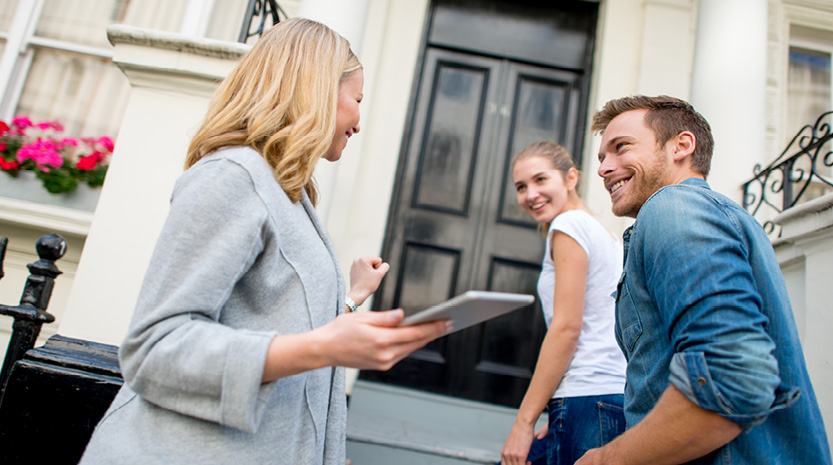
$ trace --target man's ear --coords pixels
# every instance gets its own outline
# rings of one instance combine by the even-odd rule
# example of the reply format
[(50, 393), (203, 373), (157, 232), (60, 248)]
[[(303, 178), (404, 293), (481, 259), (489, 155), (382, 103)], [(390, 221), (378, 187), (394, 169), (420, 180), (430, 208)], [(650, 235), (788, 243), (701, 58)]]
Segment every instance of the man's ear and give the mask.
[(696, 137), (691, 131), (683, 131), (670, 141), (673, 145), (673, 160), (676, 162), (680, 162), (685, 158), (693, 155), (696, 145)]

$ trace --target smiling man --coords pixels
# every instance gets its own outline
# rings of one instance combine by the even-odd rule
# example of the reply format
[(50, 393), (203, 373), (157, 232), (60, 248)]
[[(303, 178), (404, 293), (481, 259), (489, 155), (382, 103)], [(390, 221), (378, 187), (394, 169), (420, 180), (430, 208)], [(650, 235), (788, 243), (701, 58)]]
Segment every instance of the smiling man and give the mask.
[(822, 419), (807, 371), (784, 281), (770, 242), (760, 225), (739, 205), (710, 189), (705, 180), (710, 168), (713, 140), (708, 122), (685, 101), (669, 97), (632, 96), (610, 101), (595, 114), (592, 129), (602, 134), (599, 172), (610, 195), (614, 214), (637, 219), (625, 233), (625, 266), (616, 291), (616, 338), (628, 361), (625, 410), (628, 431), (605, 447), (589, 451), (577, 464), (831, 464), (830, 452)]

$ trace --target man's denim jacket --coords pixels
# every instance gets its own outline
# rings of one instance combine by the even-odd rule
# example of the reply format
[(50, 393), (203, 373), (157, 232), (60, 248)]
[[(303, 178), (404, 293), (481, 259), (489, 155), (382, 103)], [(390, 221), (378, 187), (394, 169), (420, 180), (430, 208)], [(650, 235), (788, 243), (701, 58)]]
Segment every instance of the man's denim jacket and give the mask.
[(658, 190), (642, 207), (633, 226), (625, 231), (625, 265), (616, 293), (616, 338), (628, 361), (625, 411), (628, 428), (636, 424), (650, 412), (670, 382), (693, 402), (740, 425), (744, 431), (734, 441), (693, 463), (734, 464), (831, 464), (830, 453), (824, 426), (807, 370), (783, 276), (768, 237), (753, 217), (731, 200), (710, 190), (706, 181), (694, 178)]

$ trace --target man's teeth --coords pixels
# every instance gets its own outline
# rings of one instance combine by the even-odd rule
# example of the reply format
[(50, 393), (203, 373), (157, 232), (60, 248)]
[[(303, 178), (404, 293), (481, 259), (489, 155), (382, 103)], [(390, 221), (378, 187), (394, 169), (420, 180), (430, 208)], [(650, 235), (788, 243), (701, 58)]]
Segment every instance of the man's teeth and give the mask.
[(547, 203), (538, 203), (540, 204), (535, 204), (531, 206), (531, 208), (536, 210), (541, 208)]
[(628, 180), (622, 180), (610, 186), (609, 191), (611, 193), (615, 192), (618, 189), (624, 185), (627, 181)]

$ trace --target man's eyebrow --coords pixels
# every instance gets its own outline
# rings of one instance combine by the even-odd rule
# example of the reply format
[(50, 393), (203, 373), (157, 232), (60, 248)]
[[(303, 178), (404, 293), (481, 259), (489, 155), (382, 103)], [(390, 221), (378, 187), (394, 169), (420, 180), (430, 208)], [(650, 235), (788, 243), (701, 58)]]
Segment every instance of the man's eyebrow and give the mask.
[(606, 145), (609, 146), (614, 145), (619, 142), (623, 140), (630, 140), (630, 136), (621, 135), (613, 138), (608, 141)]

